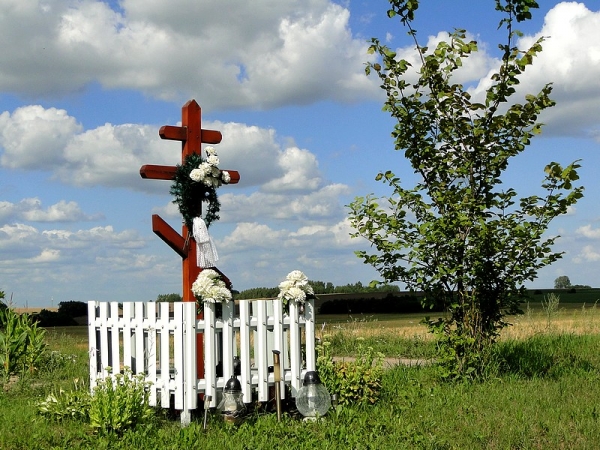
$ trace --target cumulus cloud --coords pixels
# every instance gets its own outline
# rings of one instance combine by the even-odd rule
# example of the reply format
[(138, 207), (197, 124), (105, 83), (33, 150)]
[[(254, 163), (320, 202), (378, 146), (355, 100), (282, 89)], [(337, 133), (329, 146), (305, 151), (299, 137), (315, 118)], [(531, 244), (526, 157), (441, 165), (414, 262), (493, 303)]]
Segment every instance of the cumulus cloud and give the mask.
[(154, 252), (146, 253), (149, 243), (135, 230), (116, 231), (112, 226), (98, 227), (73, 231), (61, 229), (42, 229), (19, 223), (0, 226), (0, 271), (3, 275), (3, 289), (15, 293), (15, 301), (21, 305), (29, 298), (38, 301), (45, 297), (48, 305), (52, 295), (57, 301), (72, 300), (149, 300), (157, 297), (153, 290), (162, 285), (170, 291), (177, 290), (180, 278), (180, 266), (170, 259), (168, 255), (158, 255)]
[[(28, 279), (31, 271), (39, 281), (46, 282), (60, 280), (59, 273), (80, 273), (94, 271), (99, 275), (111, 269), (109, 262), (118, 256), (123, 259), (123, 263), (117, 266), (113, 264), (112, 269), (127, 273), (135, 268), (134, 262), (140, 260), (141, 250), (147, 246), (147, 242), (134, 230), (115, 231), (112, 226), (96, 227), (74, 231), (59, 229), (45, 230), (19, 223), (0, 226), (0, 268), (6, 276), (2, 282), (10, 284), (19, 284)], [(49, 264), (53, 267), (42, 270), (42, 266)]]
[(341, 184), (328, 184), (312, 192), (285, 192), (280, 193), (259, 191), (248, 194), (237, 194), (225, 193), (220, 196), (222, 208), (221, 217), (223, 221), (232, 222), (246, 221), (250, 219), (311, 221), (336, 218), (345, 214), (340, 202), (340, 197), (349, 194), (350, 190), (348, 186)]
[[(529, 48), (537, 39), (544, 37), (543, 50), (522, 76), (519, 91), (523, 93), (537, 93), (546, 84), (551, 82), (553, 86), (552, 98), (557, 102), (556, 106), (545, 111), (540, 119), (546, 124), (545, 133), (556, 135), (563, 135), (597, 137), (600, 129), (597, 119), (600, 114), (600, 11), (593, 12), (582, 3), (576, 2), (561, 2), (547, 13), (542, 29), (534, 35), (521, 37), (517, 44), (520, 48)], [(479, 95), (490, 85), (490, 79), (486, 76), (472, 93)]]
[[(164, 192), (164, 184), (150, 182), (139, 177), (139, 168), (145, 164), (174, 165), (179, 162), (179, 143), (163, 141), (158, 137), (157, 126), (133, 124), (114, 125), (109, 123), (84, 132), (78, 122), (65, 111), (33, 105), (19, 108), (12, 113), (5, 112), (0, 115), (0, 163), (7, 168), (50, 171), (53, 177), (67, 184), (79, 187), (96, 186), (121, 187), (150, 192)], [(315, 156), (307, 150), (294, 147), (283, 148), (274, 130), (232, 122), (226, 123), (205, 121), (205, 127), (221, 130), (225, 138), (217, 147), (222, 169), (241, 170), (244, 187), (262, 185), (268, 190), (313, 190), (323, 184)]]
[(580, 227), (576, 230), (576, 233), (590, 239), (600, 239), (600, 229), (593, 229), (591, 225), (588, 225), (590, 224)]
[(45, 109), (37, 104), (16, 109), (11, 115), (8, 111), (0, 113), (0, 146), (5, 150), (0, 156), (0, 163), (7, 168), (32, 169), (50, 169), (58, 167), (64, 162), (63, 153), (66, 146), (75, 134), (81, 132), (82, 128), (73, 117), (69, 116), (65, 110), (53, 108)]
[(315, 156), (306, 150), (302, 150), (296, 147), (292, 147), (284, 150), (279, 159), (279, 164), (284, 174), (281, 178), (272, 180), (264, 185), (263, 189), (267, 191), (286, 191), (290, 190), (299, 191), (311, 191), (317, 188), (321, 182), (321, 178), (318, 172), (318, 164)]
[(363, 64), (366, 57), (366, 42), (352, 35), (348, 25), (349, 10), (329, 0), (295, 0), (242, 2), (231, 0), (215, 2), (180, 0), (173, 2), (128, 0), (120, 2), (120, 10), (114, 11), (107, 2), (60, 0), (51, 2), (33, 0), (26, 2), (15, 2), (0, 18), (0, 40), (20, 44), (5, 47), (0, 57), (0, 90), (28, 95), (57, 95), (80, 90), (90, 83), (99, 81), (104, 87), (137, 89), (159, 98), (179, 101), (201, 94), (205, 106), (212, 108), (262, 107), (267, 108), (291, 103), (304, 104), (325, 99), (351, 101), (371, 96), (377, 91), (376, 82), (363, 76)]
[(72, 222), (97, 220), (103, 217), (101, 215), (88, 215), (84, 213), (76, 202), (62, 200), (55, 204), (51, 205), (45, 209), (42, 208), (42, 201), (38, 198), (26, 198), (17, 203), (13, 203), (5, 201), (0, 201), (0, 223), (7, 222), (13, 220), (23, 220), (31, 222)]
[(592, 246), (588, 245), (588, 246), (583, 247), (579, 254), (578, 254), (573, 258), (573, 262), (579, 264), (589, 262), (593, 262), (600, 261), (600, 253)]

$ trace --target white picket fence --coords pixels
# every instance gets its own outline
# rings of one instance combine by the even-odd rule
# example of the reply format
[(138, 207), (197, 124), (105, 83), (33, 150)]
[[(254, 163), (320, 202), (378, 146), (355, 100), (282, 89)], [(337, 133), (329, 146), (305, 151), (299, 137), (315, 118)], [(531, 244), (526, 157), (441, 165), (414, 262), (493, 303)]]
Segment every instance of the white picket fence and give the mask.
[[(197, 408), (199, 393), (212, 396), (211, 406), (216, 406), (217, 393), (234, 373), (234, 358), (240, 359), (241, 372), (238, 378), (241, 382), (244, 402), (249, 403), (253, 398), (253, 391), (257, 392), (259, 401), (269, 401), (269, 386), (274, 386), (274, 374), (268, 369), (273, 363), (273, 349), (281, 352), (281, 392), (285, 394), (284, 383), (290, 385), (293, 397), (301, 385), (306, 370), (315, 370), (315, 354), (314, 301), (308, 301), (302, 306), (290, 301), (289, 312), (285, 312), (280, 300), (241, 300), (239, 304), (239, 315), (232, 303), (222, 305), (222, 317), (215, 317), (215, 304), (205, 304), (203, 320), (196, 319), (196, 304), (192, 302), (160, 303), (133, 302), (123, 303), (121, 313), (117, 302), (88, 302), (90, 370), (90, 388), (94, 388), (99, 380), (128, 366), (134, 374), (144, 374), (146, 381), (150, 382), (150, 405), (181, 410), (182, 425), (190, 422), (190, 411)], [(204, 379), (197, 376), (197, 333), (204, 335)], [(222, 368), (221, 374), (217, 374), (217, 364)]]

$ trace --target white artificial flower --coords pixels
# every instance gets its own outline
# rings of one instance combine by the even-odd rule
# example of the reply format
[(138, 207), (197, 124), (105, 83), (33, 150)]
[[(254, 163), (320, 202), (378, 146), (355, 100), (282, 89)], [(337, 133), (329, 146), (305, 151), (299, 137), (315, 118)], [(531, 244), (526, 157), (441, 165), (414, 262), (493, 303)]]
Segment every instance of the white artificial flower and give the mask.
[(200, 272), (199, 277), (208, 278), (212, 280), (219, 280), (220, 282), (220, 277), (219, 273), (212, 269), (205, 269)]
[(222, 171), (221, 174), (221, 178), (224, 184), (229, 184), (231, 180), (231, 178), (230, 173), (227, 171)]
[(216, 151), (213, 146), (209, 146), (205, 147), (205, 152), (207, 155), (208, 156), (216, 155)]
[(304, 285), (308, 284), (308, 279), (304, 273), (298, 270), (294, 270), (288, 274), (286, 278), (296, 284)]
[(202, 171), (203, 175), (204, 175), (203, 178), (210, 176), (211, 176), (212, 172), (212, 166), (206, 162), (203, 162), (199, 167), (198, 169)]
[(290, 300), (292, 299), (297, 302), (302, 303), (306, 300), (306, 293), (301, 288), (297, 287), (293, 287), (288, 290), (286, 297), (287, 296)]
[(206, 162), (212, 166), (214, 167), (219, 165), (219, 159), (217, 155), (211, 155), (207, 157)]
[(232, 296), (230, 290), (226, 287), (225, 283), (217, 272), (211, 269), (202, 270), (192, 285), (192, 291), (196, 297), (206, 303), (219, 303), (232, 300)]
[(278, 286), (281, 291), (286, 291), (290, 289), (290, 288), (294, 286), (294, 284), (292, 281), (288, 280), (284, 280)]
[(193, 181), (198, 182), (202, 181), (203, 180), (205, 175), (203, 171), (199, 169), (193, 169), (190, 173), (190, 177)]
[(305, 274), (298, 270), (294, 270), (287, 275), (285, 280), (279, 284), (280, 291), (277, 298), (285, 303), (291, 300), (300, 303), (305, 303), (307, 296), (314, 296), (314, 291), (308, 282), (308, 279)]

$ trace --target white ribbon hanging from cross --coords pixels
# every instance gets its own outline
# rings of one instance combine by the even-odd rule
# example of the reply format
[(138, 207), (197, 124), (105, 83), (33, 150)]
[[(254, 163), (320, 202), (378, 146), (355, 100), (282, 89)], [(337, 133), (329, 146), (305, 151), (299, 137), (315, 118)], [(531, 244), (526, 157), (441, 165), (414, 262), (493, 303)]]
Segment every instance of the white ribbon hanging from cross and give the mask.
[(207, 227), (204, 221), (200, 216), (193, 219), (193, 235), (197, 245), (197, 267), (204, 268), (214, 267), (216, 262), (218, 259), (218, 255), (214, 243), (208, 233)]

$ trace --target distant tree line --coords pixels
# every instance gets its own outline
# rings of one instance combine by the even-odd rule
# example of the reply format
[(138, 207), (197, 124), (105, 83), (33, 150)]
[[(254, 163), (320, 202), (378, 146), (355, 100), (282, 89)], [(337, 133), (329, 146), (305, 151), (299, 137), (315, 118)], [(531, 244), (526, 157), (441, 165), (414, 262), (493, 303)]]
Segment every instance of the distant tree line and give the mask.
[[(388, 292), (393, 293), (400, 292), (399, 287), (394, 285), (383, 285), (376, 287), (365, 286), (360, 282), (353, 284), (349, 284), (341, 286), (334, 286), (332, 282), (314, 281), (310, 280), (309, 283), (313, 288), (316, 295), (324, 294), (361, 293)], [(259, 287), (245, 290), (235, 294), (235, 299), (273, 298), (279, 294), (279, 287), (270, 288), (266, 287)]]
[(52, 311), (43, 308), (39, 313), (32, 314), (32, 319), (37, 322), (39, 326), (44, 327), (67, 326), (71, 326), (78, 325), (78, 322), (74, 319), (87, 316), (88, 312), (88, 307), (87, 303), (79, 301), (66, 301), (58, 303), (58, 311)]
[(159, 294), (157, 297), (156, 302), (177, 302), (182, 301), (182, 297), (180, 294), (176, 293), (172, 293), (170, 294)]

